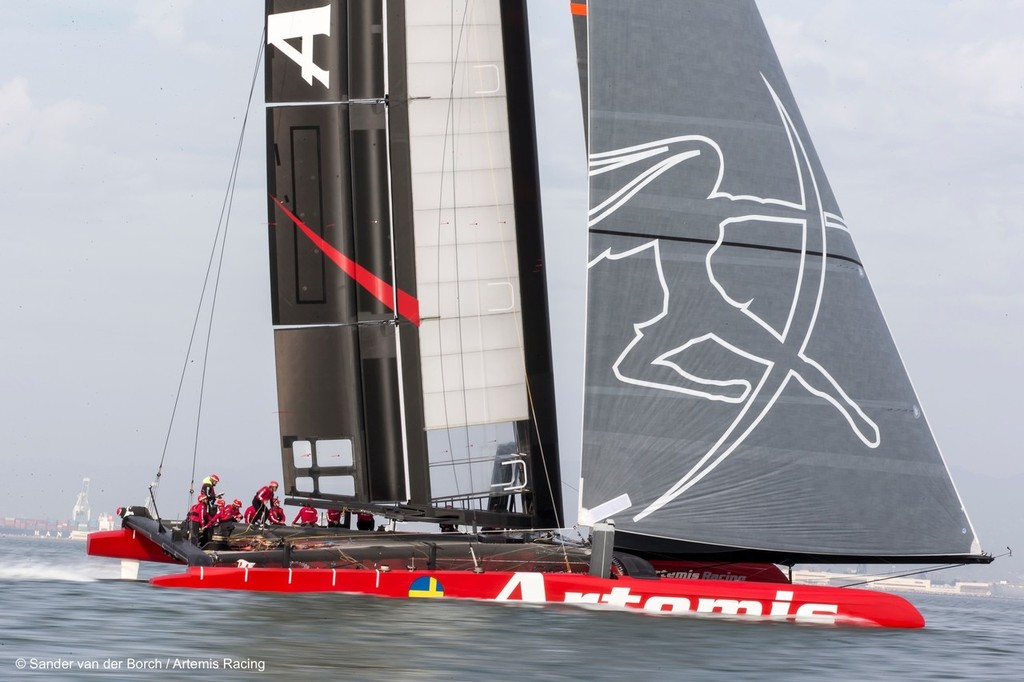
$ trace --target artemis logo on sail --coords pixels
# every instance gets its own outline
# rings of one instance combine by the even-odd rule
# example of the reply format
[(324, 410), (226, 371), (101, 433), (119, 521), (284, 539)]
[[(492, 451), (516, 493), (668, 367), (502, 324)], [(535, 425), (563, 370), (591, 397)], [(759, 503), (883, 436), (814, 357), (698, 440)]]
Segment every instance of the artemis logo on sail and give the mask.
[[(818, 179), (806, 147), (787, 109), (768, 81), (762, 77), (786, 131), (793, 165), (796, 200), (735, 194), (722, 190), (726, 162), (718, 142), (703, 135), (685, 135), (590, 155), (590, 175), (618, 172), (622, 185), (605, 200), (590, 209), (590, 227), (606, 219), (667, 171), (704, 158), (703, 172), (694, 173), (693, 183), (707, 182), (706, 203), (729, 207), (708, 212), (717, 222), (718, 237), (705, 256), (706, 281), (716, 294), (706, 298), (715, 315), (705, 315), (710, 320), (729, 320), (728, 324), (712, 324), (692, 338), (679, 340), (661, 331), (683, 327), (674, 318), (691, 313), (686, 306), (673, 305), (662, 263), (662, 251), (673, 247), (655, 239), (623, 252), (604, 251), (587, 265), (639, 256), (653, 261), (664, 302), (657, 316), (634, 325), (634, 336), (610, 368), (620, 382), (741, 406), (734, 419), (710, 449), (682, 477), (632, 519), (638, 521), (662, 508), (701, 480), (729, 456), (758, 428), (789, 384), (796, 383), (816, 398), (830, 404), (847, 422), (853, 435), (871, 449), (880, 444), (879, 428), (825, 367), (810, 354), (809, 347), (821, 306), (827, 268), (827, 229), (846, 229), (841, 217), (825, 210)], [(735, 233), (742, 243), (747, 232), (771, 231), (797, 234), (791, 291), (751, 291), (749, 283), (731, 281), (722, 275), (722, 248)], [(705, 376), (707, 368), (687, 364), (688, 351), (708, 344), (747, 360), (760, 374), (753, 380), (730, 376)], [(787, 304), (774, 306), (767, 301), (773, 296)], [(706, 173), (716, 166), (717, 177)]]
[[(329, 87), (330, 72), (316, 65), (314, 58), (314, 36), (320, 35), (331, 36), (331, 10), (330, 5), (321, 7), (267, 15), (267, 44), (277, 48), (283, 54), (300, 66), (302, 78), (311, 86), (314, 78), (325, 87)], [(301, 49), (296, 49), (287, 40), (299, 39)]]
[(588, 604), (637, 609), (653, 613), (689, 612), (699, 614), (721, 614), (739, 616), (781, 618), (807, 623), (834, 624), (838, 613), (838, 604), (804, 603), (793, 609), (794, 592), (789, 590), (775, 590), (774, 600), (740, 599), (720, 597), (642, 594), (634, 593), (630, 587), (615, 587), (606, 592), (585, 592), (565, 591), (563, 597), (559, 600), (556, 593), (549, 598), (544, 575), (539, 573), (515, 573), (497, 596), (495, 601), (520, 601), (533, 603), (554, 602), (577, 604)]

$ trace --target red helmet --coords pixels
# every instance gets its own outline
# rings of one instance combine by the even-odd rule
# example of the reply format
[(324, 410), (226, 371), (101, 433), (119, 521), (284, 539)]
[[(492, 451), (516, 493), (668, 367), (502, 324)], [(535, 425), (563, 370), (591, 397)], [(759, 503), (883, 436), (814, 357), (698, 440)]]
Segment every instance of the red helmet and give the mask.
[(213, 473), (210, 477), (210, 478), (213, 483), (218, 483), (220, 479), (218, 475), (214, 474)]
[(269, 485), (271, 488), (275, 489), (279, 487), (279, 485), (277, 481), (271, 481)]
[(237, 499), (234, 499), (232, 503), (232, 505), (236, 507), (240, 507), (242, 503), (241, 500)]
[(201, 502), (205, 501), (207, 498), (205, 494), (200, 494), (198, 497), (198, 501)]
[(222, 499), (218, 499), (216, 503), (218, 507), (222, 507), (225, 506), (225, 501)]

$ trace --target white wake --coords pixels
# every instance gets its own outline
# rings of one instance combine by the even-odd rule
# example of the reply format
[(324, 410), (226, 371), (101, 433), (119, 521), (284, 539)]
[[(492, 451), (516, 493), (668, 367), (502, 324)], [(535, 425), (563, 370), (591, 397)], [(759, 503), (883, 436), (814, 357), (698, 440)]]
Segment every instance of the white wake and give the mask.
[(82, 561), (64, 564), (56, 564), (35, 558), (29, 559), (8, 559), (0, 563), (0, 582), (29, 581), (48, 581), (93, 582), (99, 580), (120, 578), (120, 567), (118, 562), (113, 562), (112, 565)]

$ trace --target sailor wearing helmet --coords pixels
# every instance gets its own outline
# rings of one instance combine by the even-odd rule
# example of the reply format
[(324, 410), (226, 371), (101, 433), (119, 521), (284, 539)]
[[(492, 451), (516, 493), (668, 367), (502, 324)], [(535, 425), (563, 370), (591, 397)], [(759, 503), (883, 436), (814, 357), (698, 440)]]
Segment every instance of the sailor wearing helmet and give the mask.
[(252, 500), (252, 505), (255, 509), (255, 514), (251, 523), (258, 525), (264, 525), (268, 518), (268, 514), (278, 486), (277, 481), (271, 481), (268, 485), (259, 489)]
[(205, 496), (207, 517), (211, 518), (217, 513), (217, 500), (221, 495), (216, 494), (215, 487), (220, 481), (218, 474), (212, 474), (203, 480), (200, 491), (200, 495)]

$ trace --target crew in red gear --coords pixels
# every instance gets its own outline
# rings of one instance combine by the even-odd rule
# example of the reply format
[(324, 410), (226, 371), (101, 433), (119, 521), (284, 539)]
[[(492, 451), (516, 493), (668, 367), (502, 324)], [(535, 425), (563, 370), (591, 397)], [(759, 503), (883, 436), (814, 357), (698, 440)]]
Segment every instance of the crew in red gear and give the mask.
[(227, 504), (222, 499), (217, 501), (218, 511), (216, 515), (211, 519), (210, 525), (216, 525), (221, 523), (239, 521), (241, 517), (238, 507), (232, 504)]
[(373, 530), (375, 520), (373, 514), (366, 512), (359, 512), (357, 515), (357, 529), (363, 531)]
[(286, 518), (283, 510), (279, 505), (279, 498), (273, 497), (271, 501), (271, 505), (268, 510), (267, 515), (268, 521), (270, 525), (286, 525)]
[[(252, 500), (252, 505), (255, 509), (255, 514), (252, 523), (259, 524), (264, 524), (268, 519), (270, 510), (278, 485), (277, 481), (271, 481), (268, 485), (259, 489)], [(281, 514), (283, 517), (283, 509)]]
[(316, 526), (319, 519), (319, 514), (317, 509), (308, 504), (300, 509), (293, 521), (291, 525), (298, 526)]
[(326, 513), (327, 525), (329, 527), (342, 527), (342, 517), (343, 513), (342, 510), (336, 509), (328, 509)]
[(206, 527), (209, 518), (206, 512), (206, 496), (201, 494), (198, 498), (197, 502), (190, 508), (186, 518), (201, 527)]
[(195, 541), (200, 545), (205, 544), (206, 538), (206, 530), (209, 524), (210, 518), (207, 513), (207, 500), (205, 495), (200, 494), (196, 502), (190, 509), (186, 517), (186, 522), (188, 526), (187, 532), (190, 539)]

